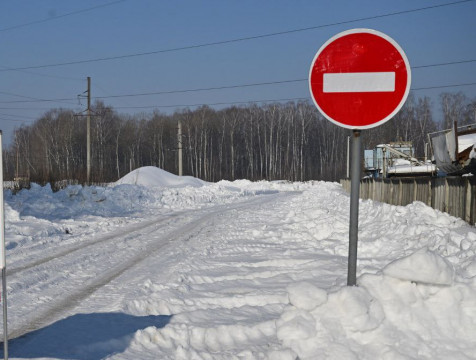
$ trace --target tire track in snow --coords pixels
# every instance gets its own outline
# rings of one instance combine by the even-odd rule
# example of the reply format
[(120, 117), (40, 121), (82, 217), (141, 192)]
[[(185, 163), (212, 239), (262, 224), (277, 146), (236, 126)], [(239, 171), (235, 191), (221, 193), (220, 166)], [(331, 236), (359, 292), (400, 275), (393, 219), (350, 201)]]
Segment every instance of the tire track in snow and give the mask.
[[(205, 227), (208, 226), (210, 221), (216, 216), (228, 212), (239, 210), (253, 206), (266, 204), (284, 196), (292, 196), (301, 192), (289, 192), (285, 193), (270, 194), (263, 197), (260, 196), (238, 204), (230, 204), (217, 206), (200, 210), (194, 210), (195, 212), (200, 211), (206, 213), (188, 223), (159, 236), (155, 241), (150, 243), (133, 256), (125, 261), (123, 258), (116, 259), (116, 265), (90, 282), (70, 293), (61, 299), (51, 302), (46, 310), (41, 311), (33, 318), (29, 319), (27, 324), (9, 332), (9, 339), (13, 339), (24, 336), (33, 331), (38, 330), (58, 320), (67, 315), (68, 311), (73, 309), (97, 290), (103, 287), (120, 276), (128, 270), (144, 261), (172, 243), (181, 240), (185, 241)], [(63, 257), (86, 249), (90, 246), (99, 244), (108, 240), (117, 239), (116, 235), (107, 235), (93, 243), (89, 243), (84, 246), (64, 252)], [(53, 260), (51, 256), (38, 261), (38, 264), (31, 263), (28, 269), (43, 264), (48, 261)], [(134, 229), (120, 236), (135, 234), (145, 229), (137, 229), (134, 225)], [(175, 219), (181, 219), (190, 213), (188, 212), (173, 214)], [(152, 227), (159, 222), (150, 221), (147, 227)], [(16, 272), (22, 271), (18, 268)], [(159, 231), (159, 229), (154, 229), (154, 231)], [(139, 237), (144, 234), (138, 234)]]
[(189, 212), (189, 211), (168, 214), (166, 218), (158, 220), (157, 219), (144, 221), (130, 226), (126, 230), (118, 229), (113, 230), (110, 234), (102, 236), (95, 240), (84, 243), (77, 241), (80, 243), (69, 247), (67, 249), (63, 250), (21, 266), (7, 269), (7, 276), (11, 276), (23, 271), (46, 263), (53, 260), (56, 260), (83, 249), (112, 240), (116, 240), (121, 237), (129, 236), (133, 234), (142, 232), (152, 227), (165, 223)]

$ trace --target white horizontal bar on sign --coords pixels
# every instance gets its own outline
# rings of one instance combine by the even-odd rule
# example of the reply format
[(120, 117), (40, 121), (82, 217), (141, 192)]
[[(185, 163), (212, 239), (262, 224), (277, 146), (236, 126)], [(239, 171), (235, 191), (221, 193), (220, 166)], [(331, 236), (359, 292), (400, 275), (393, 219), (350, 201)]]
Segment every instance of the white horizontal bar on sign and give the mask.
[(324, 93), (337, 93), (360, 92), (391, 92), (395, 91), (395, 72), (363, 72), (359, 73), (324, 73), (323, 90)]

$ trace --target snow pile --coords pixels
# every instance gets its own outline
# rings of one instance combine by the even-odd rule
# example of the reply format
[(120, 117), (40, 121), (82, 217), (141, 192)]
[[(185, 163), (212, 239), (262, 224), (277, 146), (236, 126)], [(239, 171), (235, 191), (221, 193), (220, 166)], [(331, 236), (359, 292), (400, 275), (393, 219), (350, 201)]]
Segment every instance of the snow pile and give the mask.
[(454, 274), (454, 268), (443, 258), (437, 254), (427, 249), (422, 249), (402, 259), (397, 260), (386, 267), (383, 271), (384, 274), (398, 279), (435, 285), (452, 285)]
[(60, 222), (69, 220), (94, 222), (93, 217), (107, 218), (109, 220), (122, 218), (125, 222), (143, 218), (147, 213), (146, 209), (158, 212), (175, 211), (232, 202), (244, 198), (266, 192), (260, 189), (252, 190), (241, 189), (228, 183), (208, 184), (199, 179), (187, 176), (179, 177), (156, 167), (143, 167), (135, 170), (111, 186), (107, 187), (72, 185), (60, 191), (53, 192), (49, 184), (43, 187), (33, 183), (30, 189), (25, 189), (14, 195), (9, 190), (5, 194), (6, 208), (9, 227), (13, 223), (29, 223), (19, 219), (43, 219), (49, 221), (53, 227)]
[[(358, 280), (358, 287), (343, 287), (328, 293), (307, 283), (294, 285), (289, 287), (290, 304), (277, 322), (277, 337), (303, 359), (374, 359), (378, 358), (393, 359), (474, 359), (474, 350), (476, 343), (473, 336), (476, 330), (476, 282), (474, 278), (468, 282), (458, 282), (452, 285), (452, 267), (439, 255), (424, 249), (390, 264), (380, 274), (364, 274)], [(293, 301), (292, 299), (314, 299), (314, 301), (305, 303)]]
[(164, 187), (171, 188), (192, 186), (190, 187), (199, 187), (204, 186), (205, 182), (197, 178), (189, 176), (178, 176), (156, 167), (148, 166), (136, 169), (117, 181), (116, 184), (127, 184), (140, 185), (148, 187)]

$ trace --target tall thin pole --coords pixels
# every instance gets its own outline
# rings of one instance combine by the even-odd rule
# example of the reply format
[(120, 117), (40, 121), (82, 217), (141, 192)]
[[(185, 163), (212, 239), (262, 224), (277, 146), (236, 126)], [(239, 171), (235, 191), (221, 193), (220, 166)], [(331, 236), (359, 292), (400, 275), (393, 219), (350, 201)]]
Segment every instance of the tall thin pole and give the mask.
[(360, 164), (361, 152), (361, 130), (353, 130), (352, 147), (351, 176), (350, 212), (349, 235), (349, 245), (348, 268), (347, 286), (356, 286), (356, 281), (357, 256), (358, 236), (358, 225), (359, 203), (360, 182), (361, 172)]
[(4, 339), (3, 343), (4, 347), (4, 359), (7, 360), (8, 358), (8, 341), (7, 306), (7, 297), (6, 274), (6, 267), (5, 244), (5, 225), (4, 210), (3, 187), (3, 151), (2, 136), (2, 132), (0, 129), (0, 229), (0, 237), (1, 235), (0, 244), (0, 265), (2, 273), (2, 284), (3, 282), (2, 291), (3, 319), (3, 323)]
[(91, 104), (91, 78), (87, 76), (87, 185), (91, 184), (90, 183), (91, 165), (91, 147), (90, 130), (90, 126)]
[(180, 119), (178, 121), (178, 136), (177, 134), (178, 140), (178, 168), (179, 176), (182, 176), (183, 174), (182, 151), (182, 123)]

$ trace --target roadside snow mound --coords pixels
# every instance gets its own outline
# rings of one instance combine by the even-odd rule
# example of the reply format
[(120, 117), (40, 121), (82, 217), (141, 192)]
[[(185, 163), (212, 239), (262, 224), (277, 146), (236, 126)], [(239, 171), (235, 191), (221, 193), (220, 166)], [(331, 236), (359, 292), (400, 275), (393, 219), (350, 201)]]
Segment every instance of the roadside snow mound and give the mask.
[(204, 186), (205, 182), (197, 178), (189, 176), (178, 176), (170, 173), (162, 169), (152, 166), (146, 166), (134, 170), (117, 181), (116, 184), (125, 184), (140, 185), (148, 187), (175, 187), (173, 188), (182, 187), (199, 187)]
[(443, 257), (427, 249), (422, 249), (386, 265), (382, 273), (376, 274), (366, 273), (358, 278), (358, 287), (342, 287), (329, 290), (321, 289), (307, 282), (296, 283), (287, 288), (290, 301), (276, 324), (277, 336), (285, 346), (291, 349), (302, 359), (448, 359), (452, 358), (465, 359), (473, 359), (474, 337), (476, 326), (474, 319), (476, 300), (476, 293), (473, 280), (453, 281), (453, 268)]

